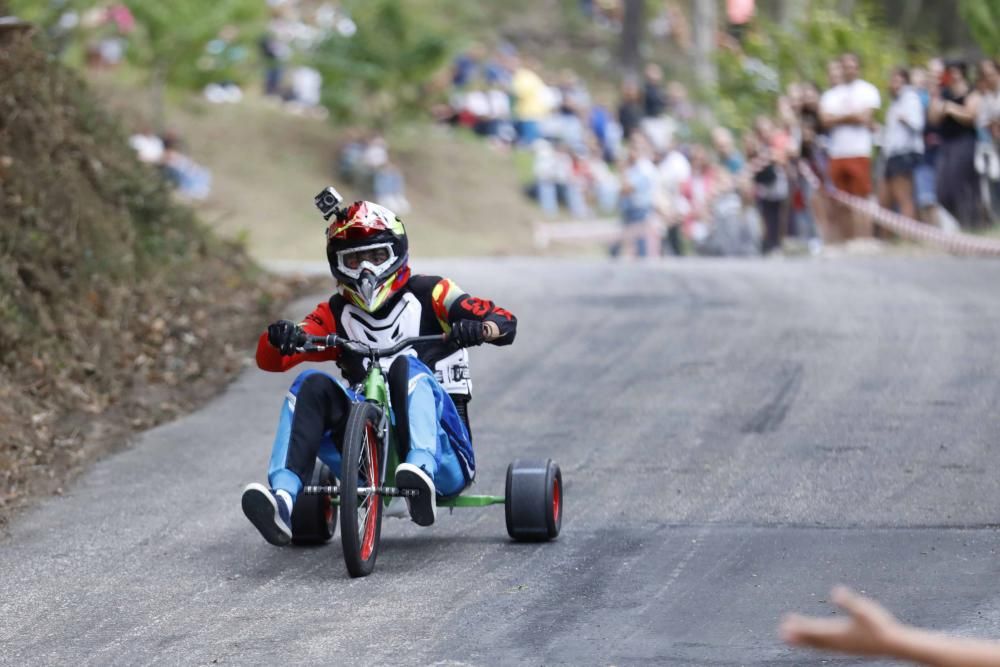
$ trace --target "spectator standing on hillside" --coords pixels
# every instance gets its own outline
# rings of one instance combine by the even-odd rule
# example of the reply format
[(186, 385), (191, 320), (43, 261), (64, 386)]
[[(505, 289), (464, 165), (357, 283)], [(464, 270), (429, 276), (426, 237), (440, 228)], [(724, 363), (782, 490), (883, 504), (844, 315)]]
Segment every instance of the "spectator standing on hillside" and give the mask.
[(643, 88), (643, 96), (644, 112), (646, 117), (656, 118), (665, 113), (667, 106), (666, 93), (663, 84), (663, 72), (659, 65), (650, 62), (644, 69)]
[(395, 212), (404, 215), (410, 211), (410, 205), (405, 195), (405, 182), (402, 172), (391, 161), (387, 160), (374, 172), (372, 186), (374, 200), (379, 204), (386, 207)]
[(785, 205), (789, 195), (787, 173), (784, 167), (783, 156), (775, 147), (777, 143), (772, 135), (773, 130), (768, 118), (764, 117), (757, 120), (755, 133), (746, 137), (748, 163), (753, 182), (754, 199), (763, 222), (764, 231), (761, 246), (762, 253), (766, 254), (781, 248), (784, 234), (783, 215)]
[(690, 206), (683, 192), (684, 185), (691, 179), (692, 166), (686, 155), (680, 150), (672, 137), (657, 165), (657, 185), (655, 203), (659, 214), (667, 226), (666, 241), (674, 255), (680, 256), (684, 254), (684, 245), (682, 237), (682, 226), (690, 212)]
[(742, 46), (750, 23), (755, 11), (755, 0), (726, 0), (726, 7), (727, 30), (730, 36), (737, 41), (740, 46)]
[(621, 92), (621, 99), (618, 110), (618, 120), (622, 130), (623, 139), (629, 141), (639, 127), (643, 117), (644, 111), (640, 85), (634, 80), (629, 78), (622, 83)]
[(726, 128), (721, 126), (713, 129), (712, 134), (712, 140), (719, 162), (731, 175), (736, 176), (740, 174), (743, 170), (745, 165), (745, 161), (744, 157), (736, 147), (733, 137), (732, 132)]
[(268, 23), (266, 32), (261, 38), (258, 45), (261, 57), (264, 62), (265, 70), (264, 90), (266, 95), (273, 96), (280, 96), (284, 63), (291, 56), (291, 51), (287, 44), (280, 38), (281, 12), (277, 9), (272, 9), (272, 19)]
[(884, 182), (880, 192), (881, 204), (888, 208), (895, 207), (903, 215), (912, 219), (916, 217), (913, 192), (913, 172), (921, 162), (924, 149), (923, 132), (925, 123), (923, 107), (916, 91), (911, 88), (909, 74), (905, 68), (897, 68), (891, 74), (889, 84), (891, 100), (885, 119), (882, 140), (882, 149), (884, 156)]
[(819, 228), (827, 228), (825, 201), (820, 197), (816, 197), (810, 179), (806, 177), (807, 169), (816, 174), (825, 173), (825, 158), (820, 144), (822, 127), (819, 114), (819, 104), (820, 96), (817, 86), (809, 81), (800, 85), (800, 97), (797, 110), (799, 130), (799, 148), (798, 155), (792, 162), (791, 176), (796, 184), (796, 196), (793, 201), (795, 226), (800, 236), (805, 239), (812, 254), (817, 254), (821, 251), (822, 243)]
[(676, 130), (676, 123), (667, 113), (667, 101), (666, 92), (663, 86), (663, 76), (662, 69), (656, 63), (650, 63), (645, 67), (642, 88), (644, 118), (640, 124), (640, 130), (651, 143), (654, 153), (660, 153), (669, 145)]
[(713, 220), (712, 205), (715, 199), (719, 182), (718, 169), (703, 146), (695, 145), (691, 147), (690, 166), (690, 177), (681, 187), (681, 191), (687, 202), (688, 212), (685, 221), (685, 228), (695, 245), (700, 247), (709, 236)]
[(944, 83), (939, 97), (932, 100), (929, 109), (929, 119), (938, 125), (941, 139), (936, 172), (938, 202), (964, 226), (976, 225), (978, 195), (977, 191), (978, 177), (975, 170), (974, 161), (976, 142), (975, 120), (977, 116), (979, 95), (969, 86), (966, 63), (952, 62), (945, 67)]
[(551, 143), (543, 139), (539, 139), (532, 144), (533, 158), (533, 171), (534, 181), (530, 192), (535, 197), (546, 216), (555, 217), (559, 211), (557, 191), (557, 179), (559, 168), (557, 161), (559, 157)]
[(659, 244), (651, 241), (651, 217), (654, 200), (656, 180), (656, 169), (647, 156), (646, 146), (639, 136), (630, 141), (626, 162), (622, 171), (621, 199), (623, 230), (621, 249), (621, 255), (628, 257), (635, 255), (642, 257), (659, 254)]
[(582, 151), (586, 146), (585, 134), (587, 129), (585, 123), (581, 119), (586, 117), (586, 111), (590, 106), (590, 94), (586, 87), (573, 70), (565, 69), (560, 73), (559, 82), (555, 89), (557, 93), (558, 101), (557, 113), (547, 120), (545, 135), (557, 137), (574, 151)]
[(550, 101), (551, 97), (548, 87), (538, 74), (531, 68), (521, 63), (516, 56), (511, 56), (513, 61), (511, 87), (512, 96), (514, 101), (512, 111), (515, 121), (515, 127), (520, 143), (525, 146), (530, 145), (540, 137), (540, 123), (551, 111)]
[(604, 158), (599, 139), (595, 136), (589, 136), (587, 149), (581, 158), (585, 165), (583, 169), (594, 201), (599, 212), (606, 215), (616, 212), (620, 184), (617, 174), (612, 171), (608, 163)]
[(621, 128), (613, 119), (609, 106), (599, 101), (592, 105), (588, 113), (588, 127), (593, 136), (597, 141), (600, 148), (600, 156), (608, 163), (615, 163), (617, 156), (618, 144), (621, 138)]
[[(859, 59), (855, 54), (847, 53), (840, 58), (843, 78), (843, 83), (825, 92), (820, 101), (820, 113), (822, 122), (829, 132), (830, 177), (835, 187), (849, 194), (867, 198), (872, 194), (871, 157), (873, 142), (871, 126), (873, 115), (881, 106), (880, 94), (875, 86), (859, 77)], [(840, 210), (841, 224), (848, 224), (842, 237), (871, 236), (871, 222), (866, 216), (855, 214), (849, 209)]]
[[(816, 109), (819, 120), (817, 128), (817, 145), (822, 149), (816, 153), (819, 161), (817, 174), (821, 175), (825, 180), (829, 181), (829, 154), (830, 128), (824, 125), (820, 108), (822, 101), (822, 94), (817, 98)], [(839, 59), (835, 59), (828, 62), (826, 69), (828, 87), (827, 91), (833, 90), (843, 83), (843, 71)]]
[(937, 154), (941, 139), (938, 126), (929, 119), (928, 113), (931, 100), (940, 95), (939, 88), (940, 70), (931, 73), (932, 60), (927, 69), (914, 67), (911, 71), (911, 83), (921, 102), (925, 121), (922, 135), (924, 150), (920, 161), (914, 169), (913, 178), (914, 197), (920, 220), (927, 224), (937, 225), (936, 169)]
[(992, 222), (998, 201), (997, 190), (1000, 183), (1000, 156), (997, 149), (997, 141), (1000, 137), (1000, 71), (996, 62), (990, 59), (983, 59), (978, 66), (978, 79), (980, 99), (976, 123), (978, 138), (975, 159), (976, 172), (980, 175), (983, 198), (987, 208), (986, 212)]
[(667, 84), (666, 90), (667, 92), (667, 112), (681, 124), (685, 124), (691, 121), (695, 115), (695, 110), (689, 99), (687, 90), (684, 85), (677, 81), (672, 81)]

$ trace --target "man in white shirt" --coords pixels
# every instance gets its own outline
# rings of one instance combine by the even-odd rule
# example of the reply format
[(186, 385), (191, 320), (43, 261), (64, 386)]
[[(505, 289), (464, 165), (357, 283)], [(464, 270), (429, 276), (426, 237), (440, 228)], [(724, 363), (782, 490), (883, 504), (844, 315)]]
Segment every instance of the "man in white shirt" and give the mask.
[[(872, 139), (871, 123), (874, 112), (880, 108), (881, 101), (878, 89), (870, 83), (859, 78), (859, 61), (856, 55), (849, 53), (842, 56), (843, 83), (825, 92), (820, 100), (820, 119), (829, 134), (830, 176), (835, 187), (847, 193), (861, 197), (869, 197), (872, 191), (871, 165)], [(853, 215), (846, 211), (841, 211), (839, 218), (850, 225), (845, 236), (871, 236), (871, 221), (862, 216)]]

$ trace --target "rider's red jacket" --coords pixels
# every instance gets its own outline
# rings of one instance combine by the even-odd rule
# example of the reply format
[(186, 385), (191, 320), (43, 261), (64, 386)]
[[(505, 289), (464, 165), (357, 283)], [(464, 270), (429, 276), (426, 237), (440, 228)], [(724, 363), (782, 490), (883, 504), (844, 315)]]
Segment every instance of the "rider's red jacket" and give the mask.
[[(452, 280), (437, 276), (415, 275), (390, 300), (370, 317), (378, 321), (397, 310), (404, 295), (411, 294), (420, 310), (419, 331), (403, 332), (405, 337), (450, 332), (452, 323), (465, 319), (496, 323), (500, 337), (490, 342), (496, 345), (508, 345), (515, 339), (517, 320), (512, 313), (495, 305), (492, 301), (471, 296), (463, 291)], [(339, 351), (336, 347), (313, 353), (299, 353), (283, 357), (278, 350), (269, 344), (266, 331), (258, 339), (256, 358), (259, 368), (267, 371), (282, 372), (304, 361), (317, 362), (337, 360)], [(308, 335), (330, 335), (347, 336), (341, 315), (349, 303), (339, 294), (335, 294), (326, 302), (319, 304), (299, 325)]]

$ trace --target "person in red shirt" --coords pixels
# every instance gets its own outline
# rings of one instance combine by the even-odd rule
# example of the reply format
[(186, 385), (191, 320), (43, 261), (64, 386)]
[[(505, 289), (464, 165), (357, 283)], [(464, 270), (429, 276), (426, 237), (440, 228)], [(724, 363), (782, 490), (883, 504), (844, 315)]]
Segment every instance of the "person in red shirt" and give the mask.
[(360, 201), (339, 211), (327, 231), (327, 257), (339, 290), (298, 323), (283, 320), (272, 323), (259, 339), (255, 360), (264, 371), (283, 372), (302, 362), (337, 362), (344, 381), (318, 370), (306, 370), (295, 378), (284, 402), (270, 460), (267, 485), (251, 482), (241, 497), (244, 513), (267, 541), (278, 546), (291, 542), (291, 518), (297, 497), (318, 458), (336, 471), (340, 471), (340, 446), (351, 401), (364, 400), (360, 393), (368, 360), (354, 357), (339, 347), (308, 353), (299, 351), (307, 335), (335, 335), (385, 349), (408, 337), (448, 333), (450, 343), (437, 349), (406, 349), (395, 356), (379, 360), (389, 372), (391, 392), (402, 386), (406, 396), (393, 403), (405, 459), (396, 470), (397, 487), (419, 489), (418, 496), (406, 498), (411, 519), (420, 525), (432, 525), (436, 516), (436, 497), (458, 495), (475, 477), (475, 461), (466, 413), (471, 390), (467, 347), (483, 344), (508, 345), (515, 339), (517, 320), (510, 312), (485, 299), (470, 296), (451, 280), (438, 276), (410, 274), (406, 229), (393, 212), (372, 202)]

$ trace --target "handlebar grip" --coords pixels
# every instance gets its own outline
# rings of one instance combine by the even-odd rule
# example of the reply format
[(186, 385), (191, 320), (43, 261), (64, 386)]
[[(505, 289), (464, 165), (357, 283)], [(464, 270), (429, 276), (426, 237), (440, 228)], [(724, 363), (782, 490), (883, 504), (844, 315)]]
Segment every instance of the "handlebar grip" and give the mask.
[(297, 351), (302, 352), (317, 352), (328, 348), (337, 346), (342, 340), (335, 334), (321, 336), (313, 335), (304, 335), (301, 344), (296, 347)]
[[(371, 353), (377, 356), (387, 356), (395, 354), (412, 345), (424, 343), (448, 343), (450, 339), (449, 334), (437, 334), (413, 337), (404, 340), (389, 348), (378, 350), (363, 342), (342, 338), (335, 334), (330, 334), (325, 336), (307, 335), (302, 345), (297, 348), (301, 352), (314, 352), (333, 347), (342, 347), (357, 354), (365, 356)], [(351, 350), (351, 345), (355, 345), (362, 349)]]

